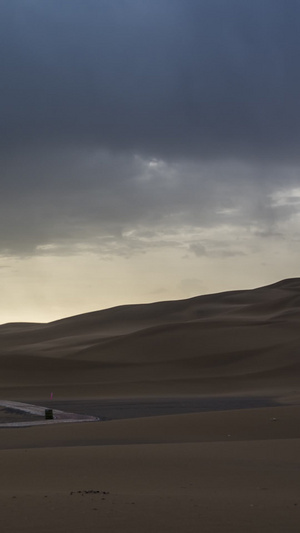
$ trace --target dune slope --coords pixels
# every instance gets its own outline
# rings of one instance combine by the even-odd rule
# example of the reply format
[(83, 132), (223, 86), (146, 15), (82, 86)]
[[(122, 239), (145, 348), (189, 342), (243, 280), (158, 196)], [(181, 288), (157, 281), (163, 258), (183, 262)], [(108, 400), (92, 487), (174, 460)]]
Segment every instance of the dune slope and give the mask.
[(300, 344), (300, 277), (256, 289), (206, 295), (180, 301), (161, 302), (152, 304), (124, 306), (85, 314), (45, 324), (7, 324), (0, 326), (0, 397), (20, 397), (29, 391), (31, 396), (38, 395), (43, 391), (52, 389), (61, 395), (76, 396), (81, 394), (88, 396), (126, 394), (195, 394), (268, 391), (276, 393), (296, 393), (299, 384), (300, 368), (299, 348)]

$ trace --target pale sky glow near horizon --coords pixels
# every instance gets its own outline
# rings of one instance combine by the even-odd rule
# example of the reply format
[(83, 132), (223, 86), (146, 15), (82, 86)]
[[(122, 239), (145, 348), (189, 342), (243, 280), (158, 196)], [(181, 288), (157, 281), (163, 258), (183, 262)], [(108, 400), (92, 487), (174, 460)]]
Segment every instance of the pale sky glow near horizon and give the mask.
[(300, 3), (295, 0), (136, 0), (74, 0), (69, 2), (30, 0), (7, 0), (0, 4), (1, 60), (0, 119), (0, 250), (1, 296), (0, 323), (25, 321), (43, 322), (118, 305), (187, 298), (201, 294), (257, 287), (299, 275), (300, 253), (300, 82)]

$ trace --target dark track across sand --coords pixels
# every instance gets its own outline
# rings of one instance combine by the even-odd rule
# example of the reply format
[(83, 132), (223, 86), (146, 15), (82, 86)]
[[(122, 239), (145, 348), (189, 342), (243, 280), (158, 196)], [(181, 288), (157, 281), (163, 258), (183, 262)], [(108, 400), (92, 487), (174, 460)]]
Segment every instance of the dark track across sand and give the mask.
[[(82, 400), (56, 400), (49, 402), (49, 407), (63, 411), (92, 416), (96, 417), (102, 420), (125, 419), (167, 415), (193, 413), (208, 411), (215, 411), (269, 407), (280, 404), (274, 399), (266, 396), (231, 396), (225, 397), (201, 397), (161, 398), (126, 398)], [(32, 403), (38, 405), (37, 401)]]

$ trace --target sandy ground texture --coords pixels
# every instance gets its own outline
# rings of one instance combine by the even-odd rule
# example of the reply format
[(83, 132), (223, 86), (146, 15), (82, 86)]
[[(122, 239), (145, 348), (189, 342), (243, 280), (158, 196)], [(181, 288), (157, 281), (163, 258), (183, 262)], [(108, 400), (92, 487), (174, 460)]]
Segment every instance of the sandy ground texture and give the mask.
[[(123, 307), (83, 315), (46, 324), (9, 324), (0, 326), (0, 399), (47, 405), (51, 392), (58, 406), (79, 402), (85, 410), (104, 401), (113, 410), (121, 400), (130, 413), (135, 410), (134, 417), (82, 424), (75, 423), (0, 429), (0, 521), (2, 530), (9, 533), (96, 532), (229, 532), (298, 533), (300, 521), (300, 372), (300, 279), (294, 279), (258, 289), (204, 296), (182, 301)], [(194, 397), (206, 398), (212, 408), (221, 397), (227, 402), (236, 401), (230, 410), (170, 413), (170, 403)], [(151, 416), (150, 401), (161, 405), (159, 416)], [(143, 398), (145, 411), (136, 411), (134, 405)], [(255, 403), (246, 405), (247, 398)]]
[(82, 532), (155, 532), (159, 531), (214, 532), (298, 532), (300, 520), (300, 467), (299, 448), (300, 444), (299, 407), (286, 406), (260, 409), (154, 417), (87, 424), (74, 424), (6, 430), (2, 429), (0, 459), (1, 479), (0, 500), (2, 529), (7, 532)]

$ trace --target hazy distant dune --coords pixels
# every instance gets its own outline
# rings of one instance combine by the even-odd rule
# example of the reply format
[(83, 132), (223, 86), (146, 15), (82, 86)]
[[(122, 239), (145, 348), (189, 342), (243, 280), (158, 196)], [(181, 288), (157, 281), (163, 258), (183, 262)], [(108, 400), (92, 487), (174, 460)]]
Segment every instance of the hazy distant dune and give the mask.
[(7, 324), (0, 327), (0, 387), (61, 386), (92, 384), (109, 390), (110, 384), (121, 393), (126, 387), (143, 392), (143, 383), (148, 391), (161, 391), (169, 387), (183, 393), (198, 391), (195, 383), (199, 383), (199, 393), (203, 392), (203, 382), (207, 391), (215, 392), (224, 387), (229, 390), (243, 390), (246, 382), (250, 390), (275, 389), (285, 389), (296, 386), (299, 380), (300, 314), (300, 279), (296, 278), (253, 290), (235, 291), (196, 297), (187, 300), (162, 302), (151, 304), (123, 306), (76, 316), (46, 324)]

